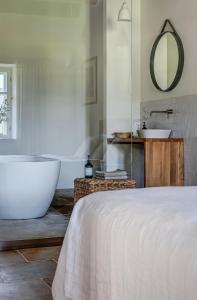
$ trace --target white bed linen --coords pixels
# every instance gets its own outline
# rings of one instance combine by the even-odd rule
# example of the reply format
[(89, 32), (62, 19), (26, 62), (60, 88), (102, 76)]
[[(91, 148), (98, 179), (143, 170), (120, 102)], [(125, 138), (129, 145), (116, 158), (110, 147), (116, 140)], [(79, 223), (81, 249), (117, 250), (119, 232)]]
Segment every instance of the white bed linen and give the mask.
[(158, 188), (140, 189), (97, 193), (81, 199), (75, 207), (64, 241), (53, 285), (53, 294), (54, 300), (197, 300), (197, 187), (181, 187), (179, 188)]

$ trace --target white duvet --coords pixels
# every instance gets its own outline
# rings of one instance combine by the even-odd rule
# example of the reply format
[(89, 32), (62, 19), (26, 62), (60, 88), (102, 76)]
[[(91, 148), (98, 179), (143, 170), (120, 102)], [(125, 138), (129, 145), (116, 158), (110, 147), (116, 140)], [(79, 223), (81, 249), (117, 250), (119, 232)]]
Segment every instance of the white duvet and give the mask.
[(97, 193), (81, 199), (75, 207), (66, 235), (62, 249), (53, 285), (53, 294), (54, 300), (197, 300), (197, 187), (181, 187), (179, 188), (158, 188), (140, 189)]

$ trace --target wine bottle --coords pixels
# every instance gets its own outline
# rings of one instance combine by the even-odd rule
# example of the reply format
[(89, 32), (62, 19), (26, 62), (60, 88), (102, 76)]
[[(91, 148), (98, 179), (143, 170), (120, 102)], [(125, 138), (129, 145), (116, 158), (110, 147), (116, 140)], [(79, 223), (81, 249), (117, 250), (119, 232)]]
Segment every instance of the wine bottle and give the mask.
[(85, 178), (93, 178), (93, 166), (90, 159), (90, 155), (88, 155), (88, 159), (86, 164), (85, 165)]

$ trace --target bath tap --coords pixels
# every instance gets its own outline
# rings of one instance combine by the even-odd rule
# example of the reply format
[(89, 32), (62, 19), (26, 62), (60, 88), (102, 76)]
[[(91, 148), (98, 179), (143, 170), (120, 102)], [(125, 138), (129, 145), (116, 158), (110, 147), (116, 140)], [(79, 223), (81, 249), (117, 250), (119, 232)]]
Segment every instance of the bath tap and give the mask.
[(172, 109), (166, 109), (168, 110), (160, 111), (152, 111), (150, 112), (150, 116), (151, 118), (152, 114), (167, 114), (167, 116), (169, 119), (169, 115), (174, 113), (174, 110)]

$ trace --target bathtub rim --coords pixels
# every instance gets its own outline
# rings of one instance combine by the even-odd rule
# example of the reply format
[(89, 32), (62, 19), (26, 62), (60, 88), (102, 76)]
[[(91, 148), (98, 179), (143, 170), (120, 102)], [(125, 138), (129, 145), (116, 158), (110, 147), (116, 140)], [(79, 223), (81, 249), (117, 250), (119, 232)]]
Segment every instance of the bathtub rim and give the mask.
[[(0, 164), (17, 164), (15, 163), (21, 164), (26, 163), (24, 164), (31, 163), (44, 163), (57, 162), (61, 163), (60, 159), (50, 158), (46, 156), (36, 155), (22, 155), (18, 154), (20, 155), (0, 155)], [(10, 161), (9, 159), (10, 157)]]

